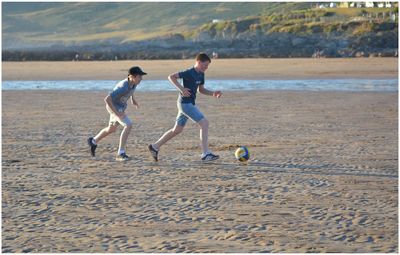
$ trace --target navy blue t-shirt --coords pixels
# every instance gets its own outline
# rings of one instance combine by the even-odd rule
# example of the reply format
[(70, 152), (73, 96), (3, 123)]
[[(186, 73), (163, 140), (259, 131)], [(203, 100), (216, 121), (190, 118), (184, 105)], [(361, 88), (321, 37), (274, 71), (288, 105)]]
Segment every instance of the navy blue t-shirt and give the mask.
[(183, 97), (181, 93), (179, 93), (179, 97), (178, 99), (180, 103), (190, 103), (195, 104), (196, 95), (197, 91), (199, 85), (204, 85), (204, 73), (200, 72), (197, 72), (194, 67), (191, 68), (186, 70), (178, 73), (179, 77), (183, 79), (183, 86), (190, 89), (190, 93), (191, 93), (190, 97)]

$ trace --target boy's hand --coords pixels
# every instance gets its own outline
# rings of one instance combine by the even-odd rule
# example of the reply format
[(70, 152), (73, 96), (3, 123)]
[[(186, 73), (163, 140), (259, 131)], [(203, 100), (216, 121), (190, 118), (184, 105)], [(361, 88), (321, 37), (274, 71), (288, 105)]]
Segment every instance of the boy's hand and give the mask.
[(189, 92), (192, 91), (188, 88), (183, 88), (183, 91), (182, 89), (181, 93), (184, 97), (188, 97), (192, 94)]
[(222, 92), (220, 91), (214, 91), (213, 94), (214, 97), (220, 98), (222, 96)]

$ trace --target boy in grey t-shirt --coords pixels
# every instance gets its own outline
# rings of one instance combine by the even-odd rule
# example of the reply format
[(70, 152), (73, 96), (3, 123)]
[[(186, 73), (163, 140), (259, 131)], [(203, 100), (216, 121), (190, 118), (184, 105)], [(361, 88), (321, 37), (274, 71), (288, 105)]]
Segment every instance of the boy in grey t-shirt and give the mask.
[(142, 76), (147, 74), (138, 67), (136, 66), (129, 69), (128, 77), (118, 83), (110, 94), (106, 96), (105, 101), (107, 110), (110, 114), (109, 126), (103, 129), (94, 137), (91, 137), (87, 140), (91, 150), (91, 154), (94, 158), (97, 145), (103, 138), (116, 131), (118, 124), (124, 126), (120, 138), (118, 153), (116, 159), (118, 161), (125, 161), (129, 159), (125, 151), (127, 139), (132, 127), (132, 122), (125, 113), (128, 99), (131, 98), (131, 103), (137, 107), (138, 109), (139, 105), (134, 98), (133, 94), (136, 88), (142, 80)]

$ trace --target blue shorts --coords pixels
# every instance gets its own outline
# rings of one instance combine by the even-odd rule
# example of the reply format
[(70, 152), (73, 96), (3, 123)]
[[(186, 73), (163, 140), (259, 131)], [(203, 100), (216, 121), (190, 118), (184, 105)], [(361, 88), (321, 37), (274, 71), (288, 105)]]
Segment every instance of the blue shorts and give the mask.
[(204, 116), (196, 106), (191, 103), (180, 103), (178, 100), (177, 104), (178, 110), (178, 114), (176, 118), (176, 123), (180, 126), (185, 126), (186, 123), (189, 117), (192, 121), (197, 122), (198, 122), (204, 118)]

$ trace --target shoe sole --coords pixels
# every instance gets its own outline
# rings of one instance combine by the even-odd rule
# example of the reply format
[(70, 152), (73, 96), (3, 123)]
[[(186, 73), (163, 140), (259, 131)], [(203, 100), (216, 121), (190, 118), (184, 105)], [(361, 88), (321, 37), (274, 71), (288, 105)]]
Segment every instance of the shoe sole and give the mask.
[(219, 157), (217, 158), (206, 160), (202, 160), (203, 163), (211, 162), (219, 159)]
[(91, 154), (94, 158), (95, 156), (95, 152), (96, 148), (93, 149), (91, 146)]
[(152, 148), (151, 144), (150, 146), (149, 144), (148, 149), (152, 157), (155, 162), (158, 162), (158, 156), (153, 156), (153, 152), (156, 153)]
[(116, 161), (121, 162), (128, 161), (131, 159), (122, 159), (116, 158)]
[(90, 147), (92, 157), (95, 157), (95, 151), (97, 147), (97, 145), (95, 146), (91, 144), (91, 140), (90, 137), (87, 141), (87, 142)]

